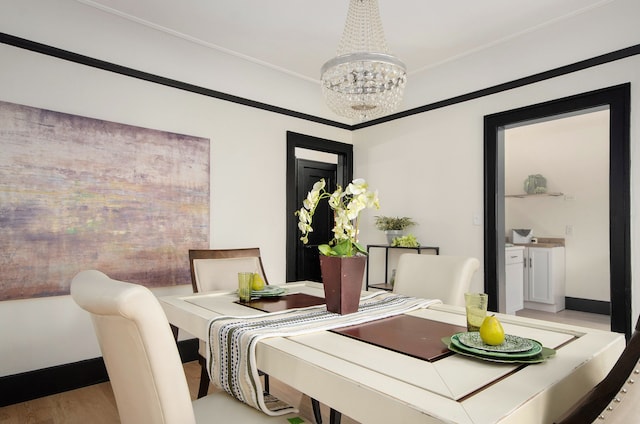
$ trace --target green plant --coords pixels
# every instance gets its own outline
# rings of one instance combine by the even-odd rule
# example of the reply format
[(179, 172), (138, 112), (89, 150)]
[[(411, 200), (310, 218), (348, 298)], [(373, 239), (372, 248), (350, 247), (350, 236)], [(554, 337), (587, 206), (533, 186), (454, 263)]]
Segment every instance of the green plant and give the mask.
[(403, 230), (407, 228), (417, 224), (411, 218), (407, 217), (396, 217), (380, 216), (376, 216), (375, 224), (378, 229), (383, 231), (396, 230)]
[(417, 240), (415, 236), (411, 234), (407, 234), (406, 236), (396, 237), (393, 240), (391, 244), (392, 247), (419, 247), (420, 245)]
[(326, 182), (322, 179), (316, 182), (304, 201), (301, 209), (295, 212), (299, 219), (298, 227), (302, 233), (300, 239), (304, 244), (308, 244), (308, 234), (313, 231), (312, 224), (313, 216), (319, 203), (323, 199), (328, 199), (329, 205), (334, 212), (334, 219), (333, 238), (329, 243), (318, 246), (320, 253), (326, 256), (354, 256), (359, 253), (366, 254), (365, 248), (358, 243), (358, 220), (360, 212), (366, 208), (374, 207), (379, 210), (379, 201), (377, 192), (369, 191), (367, 183), (362, 179), (355, 179), (343, 190), (340, 185), (332, 194), (325, 190)]

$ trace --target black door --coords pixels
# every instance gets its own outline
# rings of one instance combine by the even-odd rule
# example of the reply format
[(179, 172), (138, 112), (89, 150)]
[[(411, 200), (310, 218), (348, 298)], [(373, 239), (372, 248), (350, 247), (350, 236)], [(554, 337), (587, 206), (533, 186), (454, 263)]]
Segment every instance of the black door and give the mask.
[[(319, 168), (315, 166), (316, 177), (321, 177), (320, 173), (327, 165), (332, 167), (335, 171), (330, 183), (331, 188), (338, 184), (344, 187), (353, 179), (353, 145), (329, 140), (293, 132), (287, 130), (287, 159), (286, 182), (286, 218), (287, 222), (286, 229), (286, 282), (299, 281), (311, 272), (298, 270), (298, 264), (315, 264), (319, 268), (319, 259), (308, 258), (304, 260), (299, 253), (304, 246), (300, 241), (300, 232), (298, 228), (298, 218), (294, 212), (302, 207), (302, 202), (313, 183), (318, 180), (311, 177), (307, 178), (308, 182), (303, 185), (299, 182), (303, 179), (297, 164), (304, 159), (296, 157), (296, 150), (300, 149), (333, 154), (337, 156), (337, 165), (321, 163)], [(327, 233), (327, 237), (320, 241), (317, 235), (320, 230), (314, 222), (314, 229), (317, 237), (313, 239), (325, 243), (332, 239), (331, 234)], [(319, 280), (320, 273), (316, 271), (312, 279)], [(309, 251), (316, 255), (318, 250), (310, 247)], [(325, 225), (328, 230), (332, 229), (332, 224)]]
[[(305, 245), (298, 238), (296, 246), (296, 280), (321, 281), (321, 275), (319, 261), (318, 245), (328, 243), (333, 237), (332, 231), (333, 225), (333, 214), (325, 198), (318, 206), (314, 215), (312, 225), (313, 229), (308, 238), (309, 242)], [(326, 182), (326, 190), (330, 192), (334, 191), (336, 187), (337, 164), (333, 164), (301, 159), (296, 159), (297, 179), (297, 190), (296, 197), (298, 206), (302, 207), (303, 201), (315, 183), (324, 178)]]

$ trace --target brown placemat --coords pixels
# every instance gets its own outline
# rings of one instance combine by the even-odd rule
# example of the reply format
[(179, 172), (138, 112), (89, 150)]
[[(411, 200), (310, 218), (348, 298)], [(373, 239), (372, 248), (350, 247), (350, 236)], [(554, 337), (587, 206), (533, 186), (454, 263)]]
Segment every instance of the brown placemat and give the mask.
[(459, 326), (403, 314), (396, 316), (358, 325), (340, 328), (331, 331), (381, 347), (431, 362), (438, 360), (453, 353), (442, 343), (441, 339), (457, 333), (467, 331), (466, 327)]
[(261, 298), (246, 302), (234, 301), (236, 303), (266, 312), (276, 312), (290, 309), (307, 307), (321, 305), (325, 303), (324, 298), (323, 298), (302, 293), (296, 293), (275, 297)]

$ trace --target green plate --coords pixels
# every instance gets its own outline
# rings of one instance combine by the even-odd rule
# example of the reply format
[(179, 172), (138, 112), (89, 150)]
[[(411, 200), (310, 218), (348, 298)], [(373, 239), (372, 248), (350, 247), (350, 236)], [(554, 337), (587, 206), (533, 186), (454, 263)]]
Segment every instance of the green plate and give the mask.
[(546, 347), (541, 347), (541, 352), (535, 356), (531, 357), (506, 357), (506, 358), (491, 356), (487, 356), (485, 351), (483, 354), (476, 354), (458, 347), (452, 342), (451, 337), (446, 337), (441, 340), (450, 350), (461, 355), (470, 357), (486, 361), (510, 364), (534, 364), (541, 363), (552, 357), (556, 354), (556, 350)]
[(457, 340), (466, 346), (473, 348), (485, 350), (485, 351), (510, 353), (530, 351), (534, 346), (531, 340), (514, 335), (504, 334), (504, 342), (500, 345), (487, 345), (481, 338), (479, 332), (466, 332), (456, 334)]
[(279, 287), (275, 287), (273, 288), (266, 288), (260, 291), (252, 290), (251, 295), (253, 297), (278, 297), (283, 295), (286, 293), (286, 289)]
[(460, 350), (476, 355), (503, 359), (526, 358), (534, 357), (542, 352), (542, 345), (538, 342), (534, 340), (530, 340), (532, 348), (526, 351), (514, 352), (492, 351), (471, 347), (464, 344), (459, 340), (460, 333), (451, 336), (451, 343)]

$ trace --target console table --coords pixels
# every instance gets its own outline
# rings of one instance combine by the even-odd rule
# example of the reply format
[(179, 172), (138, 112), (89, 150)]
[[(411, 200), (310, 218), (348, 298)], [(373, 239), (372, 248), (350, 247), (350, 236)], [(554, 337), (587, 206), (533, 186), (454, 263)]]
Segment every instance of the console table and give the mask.
[(424, 250), (430, 250), (435, 252), (435, 255), (439, 255), (439, 247), (432, 246), (405, 247), (385, 245), (367, 245), (367, 254), (371, 254), (371, 249), (385, 249), (384, 283), (369, 284), (370, 268), (370, 262), (367, 266), (366, 275), (366, 291), (370, 288), (380, 289), (390, 291), (393, 289), (392, 283), (388, 282), (389, 250), (392, 249), (400, 249), (416, 251), (420, 254)]

